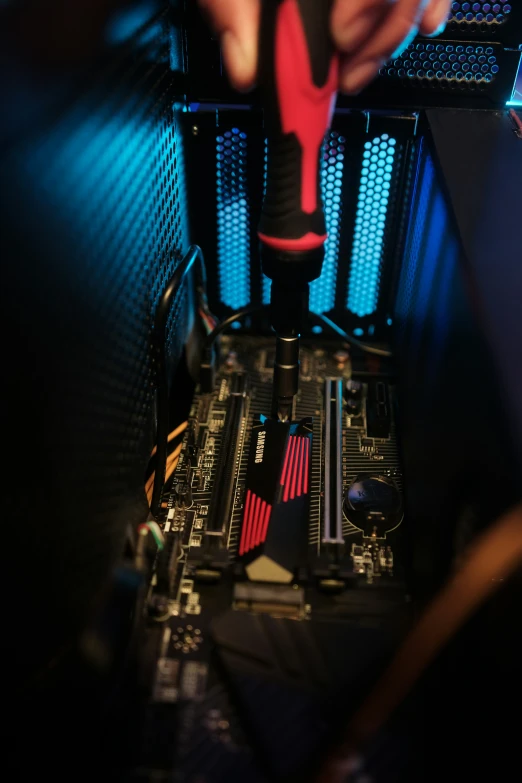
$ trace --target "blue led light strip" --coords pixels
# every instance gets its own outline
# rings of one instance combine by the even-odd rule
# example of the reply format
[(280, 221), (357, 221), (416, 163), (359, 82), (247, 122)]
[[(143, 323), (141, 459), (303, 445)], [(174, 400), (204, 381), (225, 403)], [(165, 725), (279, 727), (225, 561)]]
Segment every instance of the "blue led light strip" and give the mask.
[(217, 167), (217, 248), (220, 294), (222, 302), (235, 310), (247, 305), (250, 300), (249, 271), (250, 267), (250, 249), (249, 216), (246, 177), (247, 135), (236, 127), (216, 137)]
[(321, 172), (321, 187), (328, 238), (325, 244), (325, 255), (321, 277), (311, 284), (310, 295), (310, 307), (313, 312), (324, 313), (332, 309), (335, 303), (335, 295), (342, 209), (341, 193), (344, 162), (344, 148), (345, 138), (334, 131), (330, 131), (325, 140), (322, 151)]
[(364, 148), (351, 260), (347, 301), (347, 307), (351, 312), (360, 317), (371, 315), (376, 310), (383, 253), (384, 233), (389, 202), (390, 185), (396, 158), (396, 140), (383, 133), (381, 136), (365, 143)]
[(522, 52), (521, 54), (519, 64), (511, 97), (511, 100), (507, 102), (507, 106), (522, 106)]

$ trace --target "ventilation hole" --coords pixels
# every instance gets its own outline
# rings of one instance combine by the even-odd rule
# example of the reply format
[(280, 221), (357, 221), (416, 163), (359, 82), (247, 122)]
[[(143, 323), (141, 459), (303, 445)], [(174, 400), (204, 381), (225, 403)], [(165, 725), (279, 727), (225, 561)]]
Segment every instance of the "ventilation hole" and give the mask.
[(362, 317), (372, 314), (376, 308), (378, 299), (380, 275), (382, 263), (385, 230), (391, 184), (396, 158), (396, 140), (385, 134), (365, 143), (363, 155), (350, 268), (347, 302), (348, 309), (357, 316)]

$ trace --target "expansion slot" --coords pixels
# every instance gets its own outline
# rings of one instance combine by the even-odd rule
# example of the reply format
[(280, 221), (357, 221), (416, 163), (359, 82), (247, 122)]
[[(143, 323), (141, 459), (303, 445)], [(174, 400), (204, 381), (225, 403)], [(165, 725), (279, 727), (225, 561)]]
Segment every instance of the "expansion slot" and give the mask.
[(209, 509), (209, 514), (203, 541), (203, 558), (216, 551), (225, 547), (233, 510), (235, 491), (237, 467), (241, 437), (242, 421), (245, 415), (246, 401), (246, 375), (241, 373), (235, 373), (232, 377), (230, 394), (227, 403), (226, 417), (222, 432), (222, 438), (216, 474), (214, 478), (214, 488)]
[(324, 394), (325, 424), (324, 441), (325, 478), (324, 487), (323, 543), (328, 544), (344, 544), (342, 525), (342, 423), (343, 401), (343, 382), (339, 379), (328, 379), (325, 381)]

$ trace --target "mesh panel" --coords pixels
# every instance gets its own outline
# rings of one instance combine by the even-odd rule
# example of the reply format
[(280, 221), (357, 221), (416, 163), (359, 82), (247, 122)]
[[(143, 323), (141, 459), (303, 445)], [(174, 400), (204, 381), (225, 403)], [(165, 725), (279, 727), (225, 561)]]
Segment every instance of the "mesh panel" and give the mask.
[(246, 170), (247, 160), (247, 134), (235, 127), (224, 132), (216, 138), (217, 174), (217, 222), (218, 226), (217, 249), (221, 301), (233, 309), (244, 307), (250, 300), (250, 253), (249, 214)]
[(345, 138), (334, 131), (328, 133), (323, 146), (321, 168), (321, 187), (328, 238), (325, 244), (325, 254), (321, 277), (310, 285), (310, 306), (313, 312), (324, 313), (334, 308), (342, 213), (342, 200), (341, 195), (343, 179), (345, 143)]
[[(158, 298), (187, 243), (184, 184), (180, 161), (182, 141), (170, 102), (155, 102), (152, 95), (137, 108), (131, 99), (115, 113), (112, 101), (100, 108), (89, 101), (64, 118), (34, 146), (24, 149), (20, 159), (36, 198), (47, 201), (46, 207), (66, 230), (73, 275), (85, 298), (95, 301), (101, 316), (107, 318), (107, 342), (99, 350), (108, 357), (92, 393), (102, 395), (107, 417), (116, 425), (114, 436), (117, 440), (123, 437), (123, 458), (134, 458), (125, 447), (135, 438), (136, 428), (145, 426), (144, 413), (150, 403), (151, 384), (148, 333)], [(131, 380), (134, 386), (125, 404), (129, 420), (121, 409), (122, 401), (117, 389)], [(48, 236), (53, 243), (58, 236)]]
[[(310, 285), (310, 308), (317, 313), (334, 312), (336, 320), (348, 329), (363, 327), (371, 337), (385, 322), (385, 296), (381, 298), (381, 289), (389, 290), (391, 270), (397, 247), (395, 217), (405, 193), (405, 167), (415, 123), (412, 119), (372, 118), (372, 132), (364, 118), (339, 116), (325, 138), (321, 151), (320, 184), (328, 238), (325, 244), (325, 255), (321, 277)], [(205, 165), (213, 165), (216, 154), (218, 178), (216, 198), (209, 198), (210, 218), (218, 233), (217, 276), (213, 306), (218, 314), (259, 299), (268, 304), (270, 297), (270, 282), (260, 269), (255, 232), (263, 189), (266, 185), (267, 146), (259, 116), (253, 113), (243, 118), (236, 113), (230, 118), (223, 109), (219, 114), (217, 132), (211, 116), (206, 123), (211, 159)], [(201, 214), (195, 228), (207, 243), (207, 258), (211, 259), (216, 246), (214, 238), (205, 237), (205, 216)], [(360, 319), (374, 316), (373, 322), (360, 325)], [(359, 194), (353, 186), (362, 175)], [(202, 139), (200, 134), (196, 146), (201, 149)]]
[(360, 317), (371, 315), (377, 307), (380, 276), (383, 257), (384, 241), (392, 177), (396, 163), (396, 140), (387, 134), (382, 134), (365, 143), (363, 155), (351, 260), (347, 305), (350, 311)]
[(488, 0), (476, 0), (476, 2), (453, 2), (451, 6), (449, 17), (449, 21), (456, 22), (464, 28), (470, 23), (481, 23), (486, 29), (490, 28), (493, 35), (500, 24), (503, 25), (509, 17), (512, 7), (508, 0), (499, 0), (499, 2), (488, 2)]
[(420, 43), (410, 44), (401, 56), (391, 61), (381, 69), (380, 74), (384, 76), (413, 80), (421, 84), (433, 82), (450, 82), (455, 85), (465, 88), (471, 83), (491, 83), (499, 71), (496, 54), (493, 47), (469, 44), (441, 43)]
[[(4, 512), (31, 530), (24, 545), (26, 562), (32, 565), (31, 579), (25, 581), (36, 615), (45, 628), (42, 645), (54, 634), (53, 644), (82, 621), (87, 607), (121, 551), (125, 527), (144, 518), (143, 474), (151, 443), (152, 371), (149, 346), (150, 325), (159, 294), (187, 246), (181, 133), (173, 106), (172, 74), (169, 67), (172, 35), (165, 18), (157, 20), (145, 29), (78, 93), (73, 104), (60, 108), (57, 119), (33, 121), (30, 134), (19, 140), (2, 162), (0, 243), (5, 268), (1, 315), (12, 337), (5, 360), (12, 370), (7, 391), (10, 418), (4, 431), (13, 445), (9, 498), (4, 496)], [(186, 323), (185, 296), (179, 295), (171, 322), (172, 360), (179, 356)], [(25, 488), (26, 472), (18, 468), (28, 463), (28, 445), (32, 448), (31, 492)], [(45, 583), (45, 596), (33, 588)]]

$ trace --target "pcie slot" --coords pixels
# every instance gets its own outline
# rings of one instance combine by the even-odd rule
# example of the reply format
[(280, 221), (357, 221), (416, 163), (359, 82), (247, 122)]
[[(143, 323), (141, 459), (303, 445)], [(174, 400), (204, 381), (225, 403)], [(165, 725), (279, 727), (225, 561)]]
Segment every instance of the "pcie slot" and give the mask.
[(342, 431), (343, 381), (338, 379), (326, 379), (324, 391), (325, 425), (324, 442), (325, 446), (324, 450), (325, 470), (324, 495), (323, 535), (322, 540), (324, 544), (344, 544), (342, 528)]
[(222, 438), (214, 484), (214, 488), (209, 509), (209, 515), (205, 535), (206, 543), (212, 545), (212, 539), (216, 542), (224, 542), (230, 524), (233, 508), (236, 480), (236, 474), (239, 452), (242, 420), (245, 414), (246, 400), (246, 375), (236, 372), (232, 378), (231, 389), (227, 404), (225, 423), (222, 432)]

